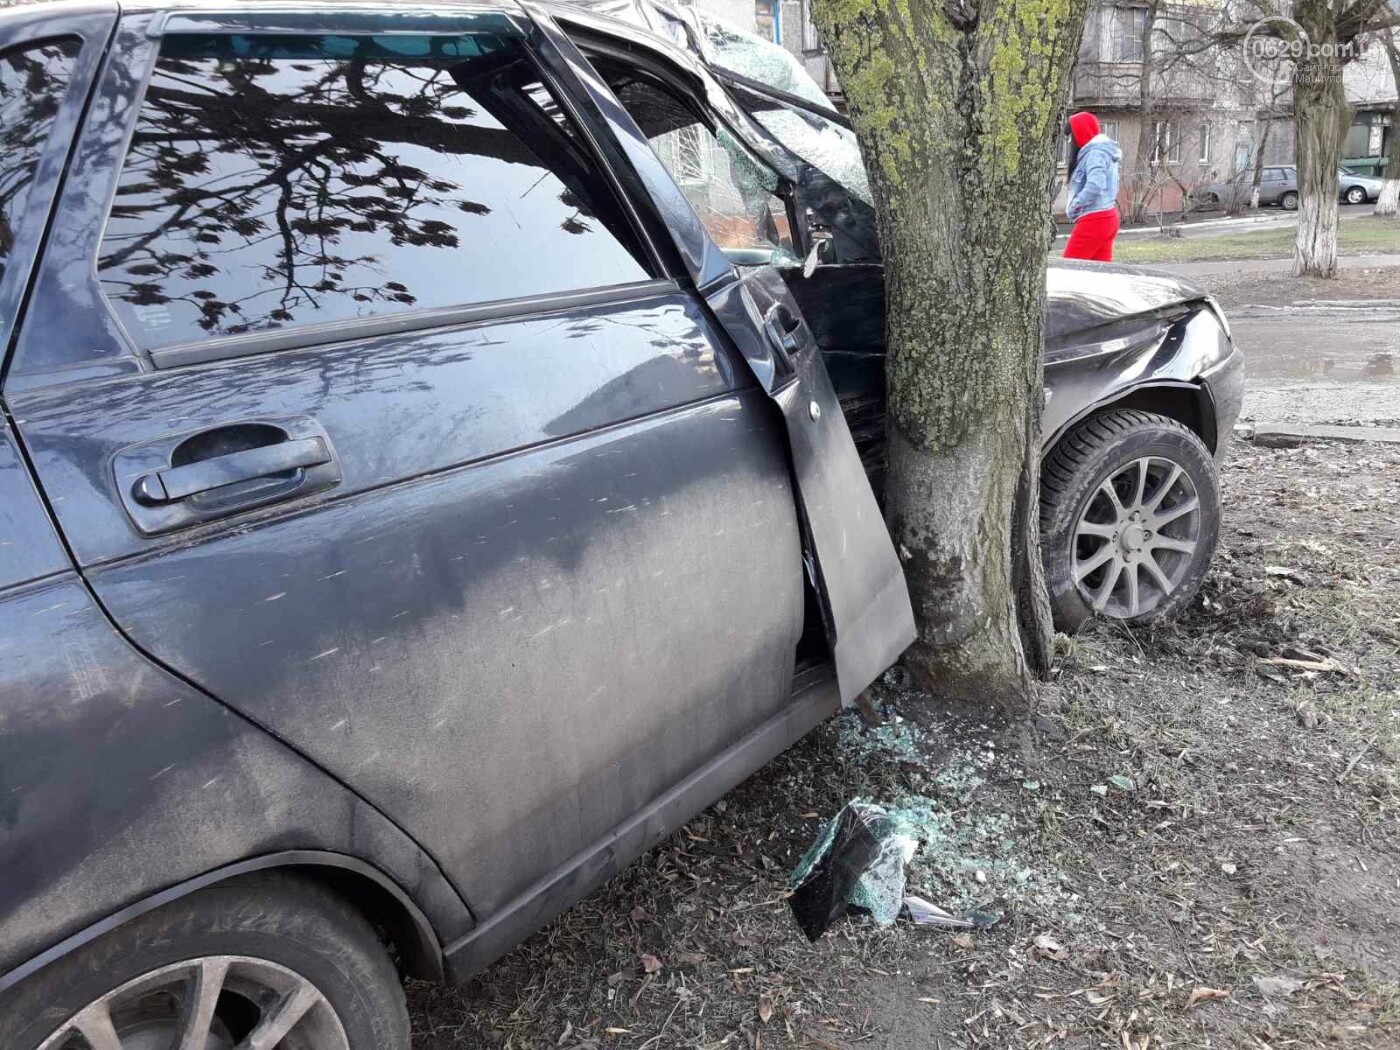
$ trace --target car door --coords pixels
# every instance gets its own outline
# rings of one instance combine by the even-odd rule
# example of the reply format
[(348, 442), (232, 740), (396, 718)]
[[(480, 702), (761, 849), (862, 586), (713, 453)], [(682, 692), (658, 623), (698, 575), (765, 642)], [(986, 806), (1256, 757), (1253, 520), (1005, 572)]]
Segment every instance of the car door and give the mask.
[(668, 224), (707, 303), (784, 415), (809, 549), (809, 571), (820, 596), (843, 700), (849, 702), (897, 658), (914, 638), (915, 626), (903, 574), (811, 326), (779, 270), (800, 268), (791, 197), (782, 177), (746, 144), (730, 121), (744, 119), (736, 110), (723, 115), (706, 103), (726, 98), (707, 94), (702, 73), (685, 67), (686, 55), (666, 56), (664, 47), (629, 48), (588, 29), (588, 16), (572, 14), (567, 35), (543, 10), (531, 8), (561, 60), (577, 68), (580, 90), (591, 97), (627, 149), (627, 160), (668, 215)]
[(478, 918), (503, 911), (691, 775), (787, 710), (803, 613), (802, 546), (783, 424), (712, 315), (675, 278), (559, 92), (532, 59), (519, 10), (478, 4), (463, 10), (145, 13), (123, 19), (81, 136), (4, 390), (45, 494), (87, 580), (118, 627), (152, 658), (298, 749), (413, 834), (463, 891)]

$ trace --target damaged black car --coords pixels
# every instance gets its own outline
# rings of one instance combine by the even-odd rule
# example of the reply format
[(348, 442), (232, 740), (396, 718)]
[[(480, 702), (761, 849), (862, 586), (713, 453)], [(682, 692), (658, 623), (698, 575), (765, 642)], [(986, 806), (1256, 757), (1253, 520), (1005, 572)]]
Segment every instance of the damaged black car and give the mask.
[[(730, 258), (744, 266), (774, 265), (800, 306), (804, 323), (823, 354), (876, 494), (885, 484), (884, 280), (880, 248), (868, 182), (850, 125), (786, 50), (695, 10), (647, 0), (601, 0), (549, 8), (612, 88)], [(1055, 260), (1047, 268), (1044, 433), (1041, 523), (1045, 564), (1057, 626), (1070, 631), (1094, 615), (1137, 623), (1177, 612), (1190, 601), (1211, 565), (1218, 537), (1220, 498), (1217, 471), (1243, 400), (1243, 363), (1223, 313), (1211, 296), (1171, 276), (1136, 267)]]

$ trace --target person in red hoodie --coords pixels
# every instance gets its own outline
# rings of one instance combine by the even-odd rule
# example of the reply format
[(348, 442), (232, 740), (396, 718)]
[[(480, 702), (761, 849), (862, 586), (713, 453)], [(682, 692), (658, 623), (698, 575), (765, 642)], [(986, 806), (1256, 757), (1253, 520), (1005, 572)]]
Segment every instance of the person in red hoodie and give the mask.
[(1112, 262), (1114, 241), (1119, 229), (1119, 217), (1116, 200), (1119, 186), (1119, 166), (1122, 153), (1112, 139), (1101, 132), (1098, 120), (1092, 113), (1083, 110), (1072, 115), (1068, 123), (1074, 146), (1071, 160), (1066, 213), (1075, 224), (1064, 250), (1064, 258)]

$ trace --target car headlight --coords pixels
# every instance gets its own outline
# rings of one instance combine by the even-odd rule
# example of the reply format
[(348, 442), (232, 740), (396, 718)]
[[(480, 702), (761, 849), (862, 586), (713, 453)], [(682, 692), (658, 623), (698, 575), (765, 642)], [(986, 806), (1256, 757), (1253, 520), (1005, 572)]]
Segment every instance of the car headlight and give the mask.
[(1228, 340), (1233, 343), (1231, 330), (1229, 322), (1224, 312), (1219, 303), (1213, 295), (1207, 295), (1205, 299), (1209, 307), (1219, 322)]

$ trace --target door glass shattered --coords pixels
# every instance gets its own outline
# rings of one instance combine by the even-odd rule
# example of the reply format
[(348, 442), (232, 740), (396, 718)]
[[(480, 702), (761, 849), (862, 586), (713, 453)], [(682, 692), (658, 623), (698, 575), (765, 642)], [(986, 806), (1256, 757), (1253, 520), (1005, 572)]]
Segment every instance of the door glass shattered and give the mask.
[(594, 64), (647, 139), (716, 243), (731, 261), (739, 265), (798, 265), (786, 203), (778, 194), (779, 177), (722, 125), (712, 129), (690, 106), (657, 81), (623, 64), (595, 59)]

